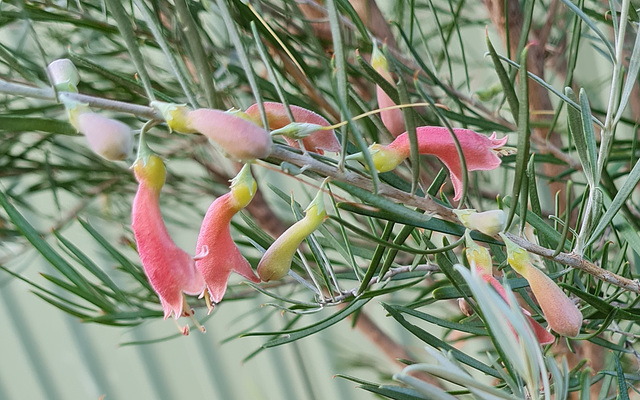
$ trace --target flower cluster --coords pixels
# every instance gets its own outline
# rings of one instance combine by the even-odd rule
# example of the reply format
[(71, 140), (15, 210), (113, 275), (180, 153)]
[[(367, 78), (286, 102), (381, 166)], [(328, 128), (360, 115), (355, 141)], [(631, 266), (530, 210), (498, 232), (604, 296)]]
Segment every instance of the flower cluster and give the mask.
[[(202, 223), (195, 250), (197, 256), (193, 257), (173, 243), (164, 224), (159, 205), (160, 192), (165, 180), (164, 162), (150, 151), (141, 132), (138, 158), (133, 167), (139, 186), (134, 200), (132, 214), (132, 225), (144, 270), (163, 307), (165, 319), (172, 315), (176, 319), (183, 315), (191, 317), (197, 323), (184, 295), (198, 295), (205, 298), (209, 311), (224, 298), (230, 273), (235, 272), (255, 283), (280, 279), (288, 274), (296, 250), (304, 239), (314, 231), (324, 220), (325, 214), (320, 192), (307, 209), (305, 218), (295, 224), (276, 240), (266, 252), (258, 265), (258, 277), (233, 240), (230, 231), (231, 218), (251, 202), (257, 190), (257, 185), (251, 173), (250, 164), (245, 164), (231, 183), (229, 192), (217, 198), (208, 209)], [(162, 112), (172, 130), (185, 133), (198, 132), (205, 135), (222, 148), (230, 157), (246, 161), (268, 156), (271, 145), (271, 135), (251, 120), (255, 114), (252, 107), (245, 113), (206, 109), (190, 110), (186, 106), (164, 103), (154, 103), (155, 107)], [(333, 131), (322, 131), (308, 137), (308, 149), (320, 152), (324, 150), (335, 151), (340, 150)], [(298, 107), (293, 109), (295, 117), (301, 121), (328, 126), (328, 122), (316, 114)], [(275, 126), (282, 126), (283, 106), (270, 102), (267, 106), (269, 124)], [(186, 327), (181, 329), (185, 335), (189, 332)]]
[[(230, 224), (233, 217), (250, 203), (258, 189), (248, 162), (269, 156), (273, 145), (272, 136), (282, 135), (290, 146), (319, 154), (342, 151), (333, 128), (325, 118), (302, 107), (272, 102), (251, 105), (245, 112), (237, 110), (191, 109), (185, 105), (153, 101), (151, 105), (161, 114), (171, 131), (187, 134), (199, 133), (207, 137), (229, 158), (247, 163), (231, 182), (229, 192), (215, 199), (204, 216), (193, 257), (174, 243), (164, 223), (160, 207), (160, 197), (166, 174), (164, 162), (148, 148), (144, 138), (148, 124), (141, 131), (137, 158), (132, 167), (139, 185), (132, 206), (132, 226), (144, 272), (160, 300), (165, 318), (187, 316), (203, 331), (187, 301), (186, 295), (204, 297), (210, 312), (224, 297), (231, 271), (255, 283), (279, 280), (289, 273), (296, 252), (303, 240), (313, 233), (326, 219), (322, 189), (305, 210), (305, 216), (279, 236), (262, 256), (255, 271), (235, 243), (231, 235)], [(72, 62), (65, 59), (52, 62), (47, 71), (66, 108), (69, 120), (74, 127), (86, 136), (89, 146), (107, 160), (125, 159), (132, 150), (132, 134), (128, 125), (89, 111), (88, 105), (75, 101), (64, 93), (78, 92), (79, 74)], [(377, 169), (382, 172), (391, 170), (409, 155), (408, 137), (399, 110), (383, 110), (382, 116), (384, 122), (397, 139), (385, 146), (374, 144), (370, 149)], [(452, 137), (444, 127), (418, 127), (420, 153), (437, 155), (450, 170), (457, 200), (459, 197), (461, 168)], [(486, 170), (495, 168), (501, 163), (494, 150), (505, 144), (506, 139), (489, 138), (467, 129), (456, 129), (455, 133), (469, 162), (468, 170)], [(378, 51), (373, 58), (373, 65), (386, 80), (392, 82), (384, 57)], [(474, 210), (466, 210), (460, 219), (469, 227), (487, 218), (475, 216)], [(494, 223), (478, 229), (488, 234), (496, 234), (505, 218), (496, 215)], [(392, 100), (379, 89), (378, 100), (381, 107), (393, 105)], [(183, 327), (182, 332), (188, 335), (188, 327)]]

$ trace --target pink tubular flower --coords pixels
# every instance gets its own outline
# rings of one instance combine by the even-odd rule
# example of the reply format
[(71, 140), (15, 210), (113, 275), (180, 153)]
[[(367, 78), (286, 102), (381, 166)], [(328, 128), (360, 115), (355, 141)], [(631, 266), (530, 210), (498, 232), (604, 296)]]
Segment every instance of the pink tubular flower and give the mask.
[[(198, 240), (196, 250), (197, 254), (208, 253), (196, 261), (196, 266), (203, 275), (210, 298), (216, 303), (221, 301), (226, 291), (228, 279), (232, 270), (255, 283), (260, 282), (248, 262), (242, 255), (231, 237), (230, 228), (231, 218), (239, 211), (248, 205), (256, 191), (256, 183), (251, 174), (250, 167), (247, 163), (232, 182), (230, 192), (216, 199), (209, 208), (204, 218)], [(203, 290), (202, 295), (208, 296)], [(212, 307), (208, 304), (210, 312)]]
[(233, 113), (212, 109), (203, 109), (191, 110), (185, 105), (157, 102), (151, 104), (162, 114), (171, 130), (183, 133), (200, 133), (206, 136), (215, 143), (227, 154), (234, 159), (244, 161), (267, 157), (271, 150), (272, 141), (269, 132), (252, 122), (250, 117), (243, 113)]
[[(504, 288), (498, 280), (493, 275), (493, 270), (491, 257), (487, 249), (476, 244), (471, 238), (468, 229), (465, 233), (466, 245), (467, 245), (466, 254), (467, 259), (472, 266), (475, 266), (476, 271), (484, 281), (491, 285), (502, 298), (509, 304), (509, 299)], [(527, 319), (539, 343), (542, 345), (553, 343), (556, 338), (546, 330), (535, 320), (527, 310), (521, 308)]]
[[(269, 129), (274, 130), (279, 129), (284, 127), (292, 122), (308, 123), (323, 126), (329, 126), (330, 124), (325, 118), (314, 112), (298, 106), (290, 105), (290, 109), (295, 121), (290, 121), (284, 104), (273, 102), (263, 102), (269, 124)], [(302, 140), (306, 150), (310, 152), (315, 152), (319, 154), (324, 154), (324, 151), (339, 152), (341, 147), (333, 130), (318, 130)], [(248, 108), (245, 112), (255, 123), (261, 124), (261, 117), (259, 111), (258, 105), (254, 104)], [(290, 146), (299, 148), (299, 144), (297, 140), (285, 136), (284, 138)]]
[(578, 335), (581, 329), (583, 316), (576, 306), (554, 281), (532, 264), (528, 252), (507, 238), (504, 234), (500, 234), (507, 248), (508, 257), (508, 261), (512, 268), (526, 279), (529, 283), (531, 289), (536, 298), (551, 329), (563, 336), (574, 337)]
[[(405, 124), (402, 112), (400, 109), (393, 109), (381, 111), (380, 114), (383, 123), (393, 136), (396, 137), (406, 131)], [(394, 84), (392, 77), (388, 70), (388, 65), (385, 56), (378, 50), (377, 46), (374, 46), (372, 56), (371, 63), (374, 69), (387, 81), (392, 84)], [(376, 94), (379, 108), (386, 108), (396, 105), (383, 89), (378, 85), (376, 85)]]
[(322, 196), (323, 192), (320, 190), (314, 200), (310, 203), (305, 211), (305, 217), (297, 222), (286, 230), (266, 251), (258, 264), (257, 271), (261, 280), (266, 282), (280, 279), (287, 275), (290, 269), (295, 254), (302, 241), (319, 227), (324, 221), (326, 216)]
[[(454, 189), (454, 200), (460, 200), (462, 193), (462, 171), (459, 158), (453, 138), (447, 128), (432, 126), (417, 127), (417, 136), (420, 154), (434, 155), (442, 161), (449, 170)], [(468, 129), (454, 128), (453, 130), (459, 141), (466, 161), (467, 171), (484, 170), (491, 170), (496, 168), (502, 163), (495, 150), (507, 144), (507, 137), (498, 140), (495, 133), (489, 137)], [(391, 143), (387, 145), (374, 144), (368, 149), (371, 153), (375, 167), (379, 173), (393, 170), (405, 159), (410, 156), (410, 144), (408, 134), (405, 132), (399, 136)], [(348, 157), (352, 159), (362, 159), (362, 154), (355, 154)]]
[(154, 155), (138, 158), (133, 167), (139, 186), (133, 203), (132, 214), (132, 226), (143, 267), (151, 285), (159, 296), (164, 312), (165, 320), (173, 313), (175, 320), (183, 315), (184, 298), (183, 293), (194, 295), (200, 294), (204, 287), (204, 280), (196, 268), (194, 259), (175, 244), (169, 235), (163, 221), (159, 205), (159, 197), (161, 189), (164, 184), (166, 171), (161, 159)]

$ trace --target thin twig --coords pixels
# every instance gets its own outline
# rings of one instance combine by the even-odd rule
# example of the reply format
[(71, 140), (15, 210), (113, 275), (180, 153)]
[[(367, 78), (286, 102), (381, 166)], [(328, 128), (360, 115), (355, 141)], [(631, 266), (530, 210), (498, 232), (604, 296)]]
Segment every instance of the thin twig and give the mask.
[[(72, 100), (83, 103), (88, 104), (89, 106), (107, 110), (116, 111), (132, 114), (144, 118), (158, 120), (163, 120), (162, 115), (154, 109), (150, 107), (86, 95), (75, 93), (65, 92), (63, 95)], [(17, 96), (34, 98), (58, 102), (54, 90), (50, 88), (39, 88), (22, 84), (13, 83), (0, 79), (0, 93), (3, 93)]]
[[(336, 167), (332, 165), (326, 164), (308, 155), (300, 154), (289, 150), (283, 146), (278, 145), (274, 145), (270, 157), (285, 161), (300, 167), (305, 167), (306, 170), (315, 172), (324, 176), (328, 176), (336, 180), (349, 183), (364, 190), (373, 191), (373, 185), (370, 179), (362, 175), (347, 170), (341, 171)], [(425, 211), (430, 214), (436, 214), (448, 220), (457, 221), (457, 219), (450, 209), (437, 203), (430, 198), (417, 197), (386, 184), (380, 183), (378, 190), (378, 194), (409, 206), (417, 207)]]
[(614, 285), (621, 288), (640, 294), (640, 280), (632, 280), (619, 275), (599, 267), (575, 253), (561, 253), (554, 257), (553, 255), (554, 251), (532, 243), (518, 236), (507, 233), (506, 236), (511, 240), (526, 250), (530, 252), (555, 261), (568, 266), (578, 269), (591, 275), (598, 279)]

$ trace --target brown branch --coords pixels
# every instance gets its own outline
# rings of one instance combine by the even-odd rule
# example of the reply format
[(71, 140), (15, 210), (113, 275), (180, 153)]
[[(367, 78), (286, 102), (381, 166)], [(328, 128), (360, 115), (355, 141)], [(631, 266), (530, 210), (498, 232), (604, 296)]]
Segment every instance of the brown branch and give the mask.
[(532, 243), (518, 236), (507, 233), (506, 236), (515, 243), (530, 252), (555, 261), (560, 263), (580, 270), (598, 279), (629, 291), (640, 294), (640, 280), (637, 279), (633, 280), (626, 278), (599, 267), (580, 256), (573, 253), (561, 253), (554, 257), (553, 254), (555, 251)]
[[(301, 154), (288, 150), (284, 146), (274, 145), (270, 157), (291, 163), (322, 175), (330, 177), (339, 181), (346, 182), (362, 189), (370, 191), (374, 189), (372, 181), (368, 177), (346, 170), (342, 171), (338, 168), (332, 165), (326, 164), (308, 155)], [(380, 183), (378, 190), (378, 194), (404, 204), (420, 208), (430, 214), (437, 214), (448, 220), (457, 221), (457, 218), (452, 210), (435, 202), (433, 199), (413, 196), (409, 193), (405, 192), (383, 183)]]

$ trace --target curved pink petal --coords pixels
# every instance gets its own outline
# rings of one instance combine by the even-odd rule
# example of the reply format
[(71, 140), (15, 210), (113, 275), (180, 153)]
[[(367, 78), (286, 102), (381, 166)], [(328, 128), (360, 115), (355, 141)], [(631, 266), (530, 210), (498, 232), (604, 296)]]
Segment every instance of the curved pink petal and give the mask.
[[(339, 152), (341, 147), (333, 130), (315, 132), (303, 139), (303, 143), (307, 151), (324, 154), (324, 151)], [(269, 129), (274, 130), (282, 128), (291, 122), (286, 112), (284, 104), (275, 102), (263, 102), (269, 123)], [(291, 112), (296, 122), (310, 123), (328, 127), (330, 124), (325, 118), (314, 112), (299, 106), (290, 105)], [(257, 104), (253, 104), (245, 112), (256, 122), (260, 121), (260, 116), (259, 109)], [(290, 146), (300, 148), (297, 140), (285, 137), (285, 139)]]
[(252, 122), (237, 116), (220, 110), (208, 109), (198, 109), (187, 113), (187, 121), (190, 128), (206, 136), (218, 145), (229, 155), (238, 160), (250, 160), (267, 157), (271, 150), (272, 141), (269, 132)]
[[(420, 154), (429, 154), (438, 157), (449, 170), (455, 193), (454, 200), (459, 200), (462, 194), (462, 171), (459, 158), (454, 141), (446, 127), (424, 126), (416, 128)], [(496, 168), (501, 164), (501, 160), (493, 150), (506, 145), (507, 137), (498, 140), (494, 133), (490, 138), (469, 129), (455, 128), (453, 130), (461, 145), (466, 162), (468, 171), (483, 170), (491, 170)], [(403, 133), (387, 146), (388, 149), (401, 154), (405, 157), (410, 156), (410, 147), (408, 133)]]
[(143, 267), (151, 285), (157, 293), (162, 303), (165, 320), (173, 312), (175, 320), (183, 314), (183, 292), (192, 295), (200, 294), (204, 286), (203, 278), (195, 267), (195, 263), (192, 257), (176, 245), (169, 235), (163, 221), (159, 205), (160, 188), (147, 183), (141, 176), (136, 168), (136, 176), (140, 183), (132, 206), (132, 226)]
[(234, 204), (233, 193), (229, 192), (215, 200), (209, 208), (204, 218), (197, 243), (196, 252), (201, 253), (206, 245), (209, 253), (196, 261), (196, 266), (203, 276), (212, 299), (216, 303), (221, 301), (226, 291), (228, 278), (233, 270), (253, 282), (259, 283), (260, 281), (252, 269), (248, 261), (243, 257), (231, 236), (229, 222), (239, 209)]

